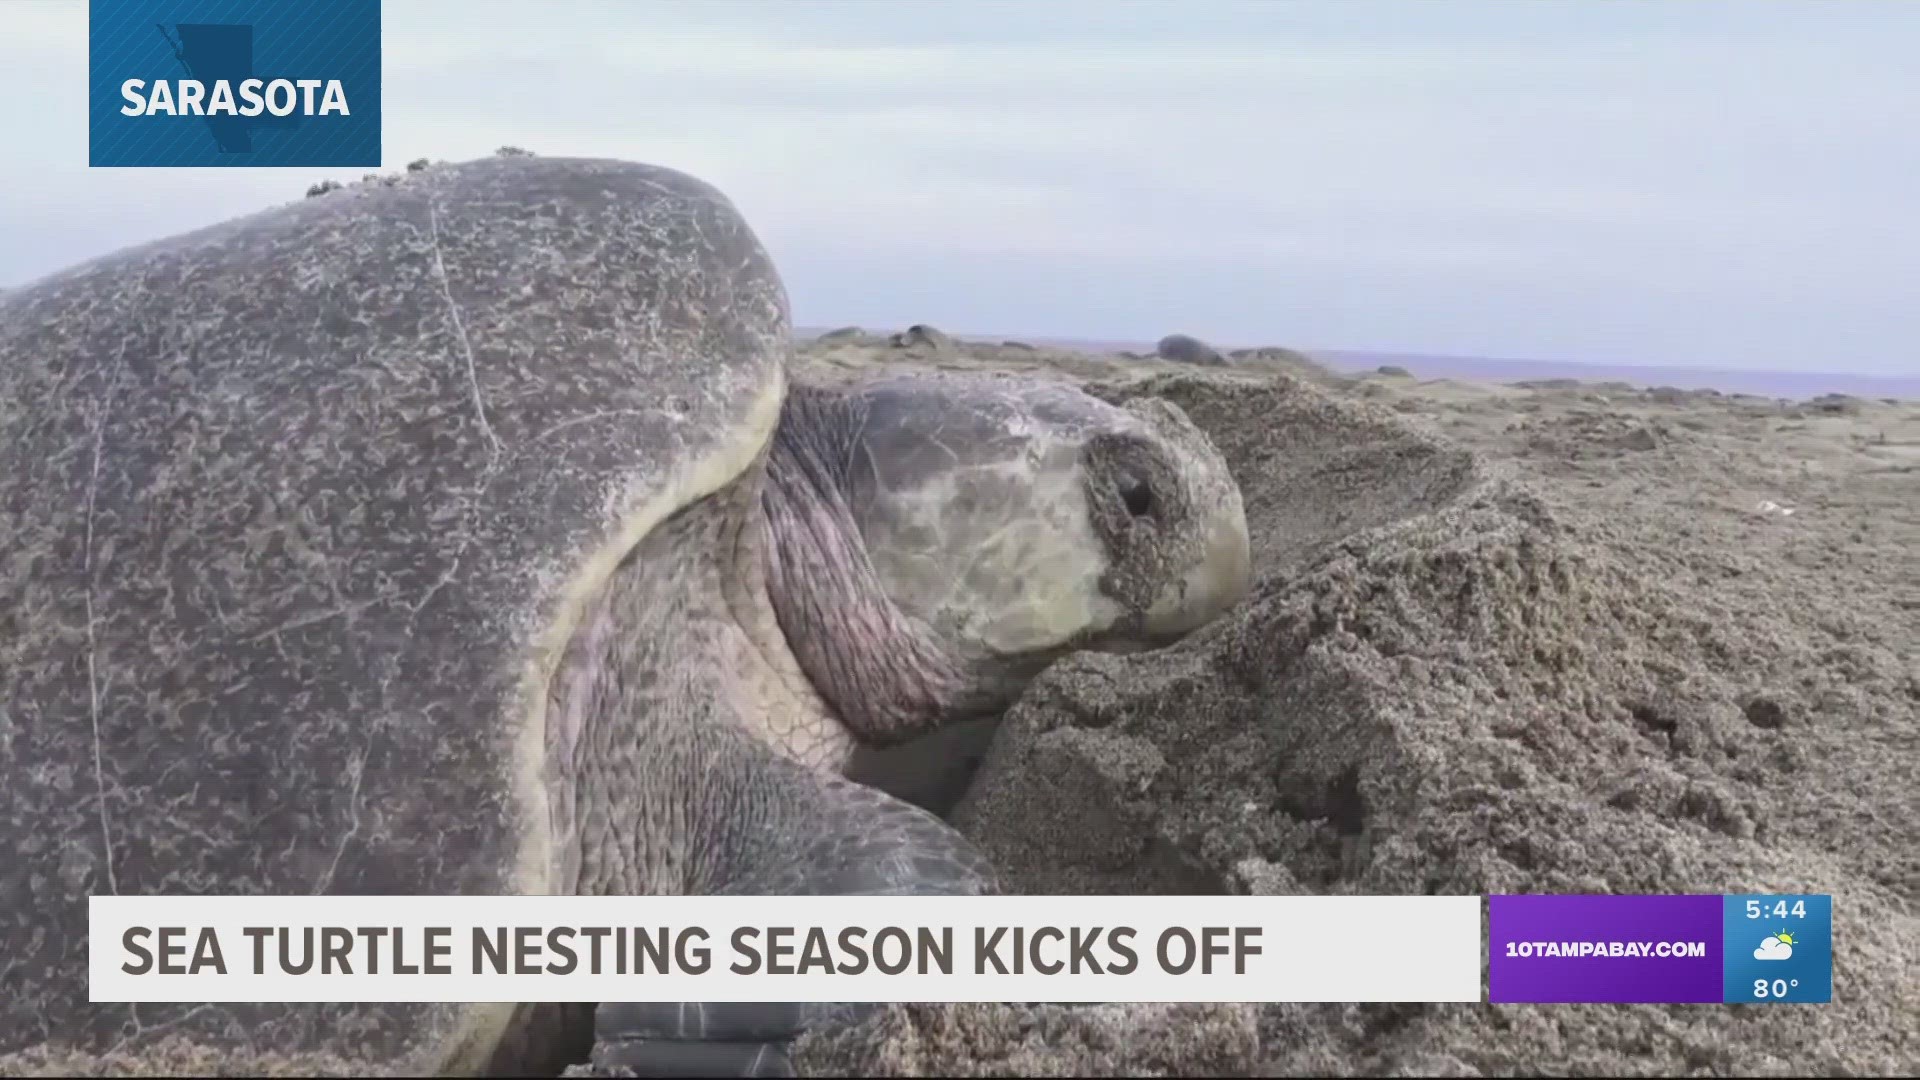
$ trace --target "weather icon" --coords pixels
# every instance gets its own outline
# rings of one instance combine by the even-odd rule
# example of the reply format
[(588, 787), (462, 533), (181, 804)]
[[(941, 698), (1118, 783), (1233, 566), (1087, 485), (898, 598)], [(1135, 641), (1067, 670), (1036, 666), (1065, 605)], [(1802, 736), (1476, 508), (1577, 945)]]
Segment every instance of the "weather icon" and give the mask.
[(1794, 935), (1784, 930), (1764, 939), (1758, 948), (1754, 949), (1753, 955), (1756, 960), (1787, 960), (1793, 955)]

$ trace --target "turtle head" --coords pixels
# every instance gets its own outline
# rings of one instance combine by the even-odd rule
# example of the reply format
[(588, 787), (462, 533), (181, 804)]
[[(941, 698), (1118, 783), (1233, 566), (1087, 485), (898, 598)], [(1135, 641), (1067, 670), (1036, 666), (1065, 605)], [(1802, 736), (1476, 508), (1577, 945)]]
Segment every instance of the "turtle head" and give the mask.
[(1151, 397), (1114, 405), (1062, 382), (943, 373), (887, 377), (833, 392), (794, 387), (769, 461), (770, 587), (786, 638), (817, 687), (855, 730), (870, 738), (1004, 709), (1049, 662), (1072, 650), (1133, 651), (1165, 646), (1213, 620), (1248, 592), (1251, 574), (1248, 536), (1240, 492), (1218, 450), (1175, 404)]
[(1249, 589), (1249, 542), (1240, 493), (1217, 449), (1175, 404), (1152, 397), (1114, 405), (1061, 382), (990, 376), (924, 375), (880, 380), (861, 389), (847, 494), (868, 557), (890, 600), (968, 659), (1048, 659), (1071, 649), (1130, 651), (1169, 644), (1217, 617)]

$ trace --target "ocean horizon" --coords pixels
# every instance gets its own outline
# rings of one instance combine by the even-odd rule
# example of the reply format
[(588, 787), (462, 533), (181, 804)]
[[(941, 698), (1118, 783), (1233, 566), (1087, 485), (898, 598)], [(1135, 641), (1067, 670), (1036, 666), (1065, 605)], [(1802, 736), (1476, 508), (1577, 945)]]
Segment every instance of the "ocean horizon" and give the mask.
[[(1585, 383), (1624, 383), (1645, 388), (1668, 387), (1800, 401), (1834, 393), (1869, 399), (1920, 400), (1920, 374), (1909, 376), (1861, 373), (1646, 365), (1335, 348), (1287, 346), (1342, 374), (1364, 374), (1386, 364), (1404, 368), (1419, 380), (1452, 379), (1509, 383), (1569, 378)], [(1071, 338), (952, 331), (953, 338), (976, 342), (1023, 341), (1033, 345), (1092, 352), (1153, 352), (1155, 342), (1118, 339)], [(795, 330), (803, 338), (815, 338), (832, 327), (802, 327)], [(1221, 351), (1273, 346), (1215, 343)]]

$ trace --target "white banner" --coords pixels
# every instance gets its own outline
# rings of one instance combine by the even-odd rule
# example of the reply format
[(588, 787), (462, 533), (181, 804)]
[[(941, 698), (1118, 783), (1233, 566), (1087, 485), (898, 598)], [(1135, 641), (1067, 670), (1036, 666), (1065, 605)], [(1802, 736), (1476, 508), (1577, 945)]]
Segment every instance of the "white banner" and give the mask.
[(1476, 896), (1018, 896), (984, 897), (95, 896), (90, 901), (90, 991), (94, 1002), (599, 1002), (604, 1001), (1045, 1002), (1477, 1002), (1482, 1000), (1482, 906)]

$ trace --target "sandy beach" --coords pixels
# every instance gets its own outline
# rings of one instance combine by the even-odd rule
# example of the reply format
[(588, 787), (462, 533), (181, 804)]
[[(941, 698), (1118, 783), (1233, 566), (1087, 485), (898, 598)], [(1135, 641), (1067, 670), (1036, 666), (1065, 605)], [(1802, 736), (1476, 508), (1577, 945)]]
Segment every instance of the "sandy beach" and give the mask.
[(1244, 352), (1224, 369), (1006, 345), (891, 346), (884, 336), (841, 335), (806, 348), (819, 377), (890, 364), (1008, 367), (1080, 380), (1113, 399), (1154, 392), (1178, 402), (1224, 451), (1246, 494), (1258, 580), (1253, 595), (1226, 619), (1176, 647), (1140, 657), (1080, 656), (1056, 665), (1008, 716), (974, 778), (912, 796), (944, 805), (1024, 891), (1189, 893), (1816, 892), (1835, 896), (1834, 1003), (1787, 1012), (1747, 1006), (1484, 1006), (1352, 1005), (895, 1008), (865, 1029), (812, 1041), (802, 1056), (814, 1073), (1240, 1075), (1846, 1075), (1910, 1073), (1920, 1054), (1920, 559), (1920, 402), (1830, 397), (1802, 401), (1555, 380), (1523, 385), (1419, 379), (1416, 372), (1342, 376), (1286, 350)]

